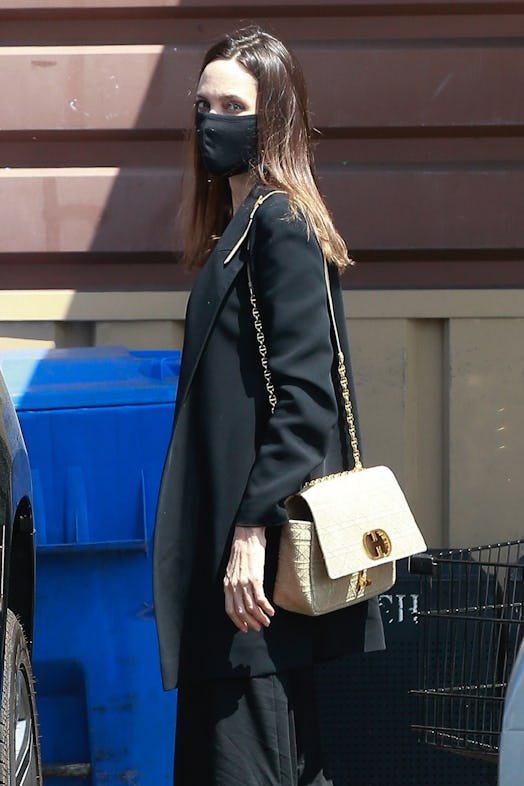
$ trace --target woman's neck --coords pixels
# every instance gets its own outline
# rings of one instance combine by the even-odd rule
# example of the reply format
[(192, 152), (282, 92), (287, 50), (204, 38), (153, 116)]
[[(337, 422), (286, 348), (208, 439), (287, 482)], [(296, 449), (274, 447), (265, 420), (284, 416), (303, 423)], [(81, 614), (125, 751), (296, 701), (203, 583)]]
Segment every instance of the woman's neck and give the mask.
[(229, 177), (229, 183), (231, 191), (233, 212), (235, 213), (247, 196), (255, 183), (255, 179), (250, 171), (249, 172)]

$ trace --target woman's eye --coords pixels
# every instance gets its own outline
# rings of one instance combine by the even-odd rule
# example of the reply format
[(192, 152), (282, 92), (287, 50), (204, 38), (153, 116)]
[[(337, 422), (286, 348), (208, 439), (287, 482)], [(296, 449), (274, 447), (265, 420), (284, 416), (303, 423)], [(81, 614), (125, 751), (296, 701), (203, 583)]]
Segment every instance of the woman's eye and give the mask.
[(209, 102), (203, 99), (198, 99), (195, 103), (195, 107), (197, 112), (205, 113), (209, 112), (210, 106), (209, 107)]
[(237, 102), (231, 101), (225, 105), (226, 112), (230, 114), (236, 114), (244, 111), (245, 107), (241, 104)]

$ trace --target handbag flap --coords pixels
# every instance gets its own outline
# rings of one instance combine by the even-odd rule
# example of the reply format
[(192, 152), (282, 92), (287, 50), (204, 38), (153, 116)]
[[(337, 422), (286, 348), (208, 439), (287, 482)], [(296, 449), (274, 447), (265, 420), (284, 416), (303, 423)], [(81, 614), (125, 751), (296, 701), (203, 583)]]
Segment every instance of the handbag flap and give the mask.
[(327, 477), (318, 481), (287, 500), (288, 511), (294, 519), (293, 511), (304, 507), (305, 501), (315, 528), (329, 577), (335, 579), (355, 572), (365, 570), (392, 560), (404, 558), (426, 549), (426, 545), (403, 493), (392, 471), (384, 465), (355, 471), (350, 471)]

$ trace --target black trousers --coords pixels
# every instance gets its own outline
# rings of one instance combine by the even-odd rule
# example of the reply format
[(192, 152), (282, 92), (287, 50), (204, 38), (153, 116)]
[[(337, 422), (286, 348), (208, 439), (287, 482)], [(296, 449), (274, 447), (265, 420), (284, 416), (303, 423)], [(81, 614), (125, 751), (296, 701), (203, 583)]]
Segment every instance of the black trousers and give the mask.
[(260, 677), (217, 680), (189, 681), (179, 687), (175, 749), (174, 786), (332, 786), (332, 782), (325, 771), (320, 740), (313, 670), (308, 668)]

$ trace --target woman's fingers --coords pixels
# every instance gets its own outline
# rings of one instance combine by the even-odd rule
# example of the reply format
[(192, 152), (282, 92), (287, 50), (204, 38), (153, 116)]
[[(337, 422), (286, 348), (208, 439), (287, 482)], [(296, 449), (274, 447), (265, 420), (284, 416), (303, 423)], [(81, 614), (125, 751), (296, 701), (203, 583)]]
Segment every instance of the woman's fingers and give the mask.
[(224, 586), (225, 608), (226, 613), (238, 629), (244, 632), (247, 632), (248, 628), (244, 607), (235, 602), (235, 598), (232, 580), (231, 577), (226, 574), (223, 581)]
[[(254, 591), (251, 587), (242, 587), (242, 599), (246, 610), (249, 615), (257, 620), (258, 622), (266, 627), (270, 625), (270, 619), (256, 598)], [(267, 600), (264, 602), (269, 605)]]
[(227, 614), (238, 628), (245, 631), (249, 629), (260, 630), (261, 625), (268, 627), (270, 623), (270, 617), (274, 615), (274, 610), (262, 591), (246, 586), (235, 585), (234, 581), (226, 577), (224, 581), (225, 601), (225, 609)]
[(224, 580), (225, 606), (226, 613), (239, 629), (245, 631), (252, 629), (258, 632), (262, 624), (267, 627), (270, 623), (270, 619), (274, 614), (274, 610), (264, 594), (263, 584), (266, 540), (264, 528), (250, 528), (236, 527), (233, 539), (230, 556)]
[(241, 588), (235, 588), (230, 580), (226, 577), (224, 581), (225, 597), (225, 610), (227, 614), (239, 630), (245, 632), (249, 629), (260, 630), (260, 623), (253, 611), (253, 604), (251, 600), (247, 605), (244, 599), (244, 594)]
[(264, 592), (263, 586), (261, 582), (253, 582), (253, 595), (255, 603), (261, 612), (264, 613), (270, 617), (274, 615), (275, 611), (273, 607), (267, 598)]

